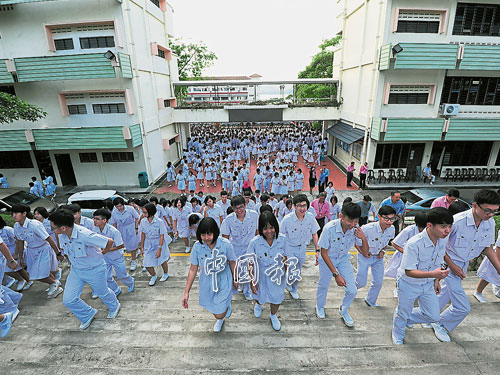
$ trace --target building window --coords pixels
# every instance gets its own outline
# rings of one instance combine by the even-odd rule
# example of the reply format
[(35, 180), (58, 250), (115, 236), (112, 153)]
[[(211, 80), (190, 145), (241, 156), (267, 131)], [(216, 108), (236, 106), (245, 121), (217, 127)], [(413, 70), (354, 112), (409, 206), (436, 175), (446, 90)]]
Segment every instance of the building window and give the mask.
[(339, 139), (337, 139), (337, 147), (340, 148), (347, 153), (350, 153), (350, 144), (346, 143), (347, 142), (342, 141)]
[(158, 49), (158, 55), (156, 55), (162, 58), (165, 59), (165, 51), (164, 51), (160, 49)]
[(85, 104), (77, 104), (75, 105), (68, 105), (68, 111), (69, 115), (76, 115), (83, 114), (87, 114), (87, 109)]
[(444, 142), (445, 149), (442, 166), (487, 166), (493, 142), (485, 142)]
[(377, 147), (374, 165), (375, 168), (406, 168), (410, 159), (410, 152), (419, 146), (424, 147), (424, 145), (418, 144), (410, 144), (378, 144)]
[(80, 38), (80, 45), (82, 49), (103, 48), (115, 47), (114, 38), (113, 36), (104, 36), (102, 37), (90, 37)]
[(94, 114), (107, 114), (122, 113), (126, 113), (125, 107), (125, 103), (109, 103), (105, 104), (92, 104)]
[(174, 138), (169, 139), (169, 145), (171, 145), (175, 144), (176, 140), (176, 137), (172, 137)]
[(361, 160), (361, 157), (363, 145), (362, 143), (357, 142), (352, 145), (353, 152), (352, 153), (353, 157), (357, 159), (357, 160)]
[(443, 91), (441, 97), (441, 103), (449, 103), (465, 105), (500, 105), (500, 78), (496, 77), (445, 77)]
[(102, 152), (103, 162), (134, 162), (134, 157), (133, 152)]
[(0, 86), (0, 92), (9, 94), (14, 96), (16, 95), (15, 92), (14, 86)]
[(0, 153), (0, 169), (6, 169), (27, 168), (33, 168), (33, 165), (30, 154), (29, 152), (13, 151), (4, 151)]
[(150, 0), (151, 2), (159, 8), (160, 8), (160, 1), (158, 0)]
[(170, 107), (170, 99), (165, 99), (164, 102), (164, 106), (165, 108)]
[(79, 153), (80, 162), (83, 163), (96, 163), (98, 162), (96, 153)]
[(439, 33), (440, 29), (440, 24), (442, 20), (442, 14), (439, 12), (420, 10), (400, 10), (398, 17), (398, 23), (396, 32), (401, 33)]
[(73, 40), (72, 38), (65, 38), (63, 39), (54, 39), (54, 42), (56, 50), (70, 50), (74, 49), (74, 45)]
[(500, 5), (494, 4), (459, 3), (458, 2), (457, 6), (453, 31), (453, 35), (484, 36), (500, 36)]
[(388, 100), (388, 104), (428, 104), (429, 97), (430, 91), (430, 87), (426, 86), (407, 86), (391, 85)]

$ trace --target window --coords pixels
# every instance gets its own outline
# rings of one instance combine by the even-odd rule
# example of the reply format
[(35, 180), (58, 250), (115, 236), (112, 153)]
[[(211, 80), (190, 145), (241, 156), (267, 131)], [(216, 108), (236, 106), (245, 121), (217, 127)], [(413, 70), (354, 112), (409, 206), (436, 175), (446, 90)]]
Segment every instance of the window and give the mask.
[(160, 1), (158, 0), (150, 0), (151, 2), (159, 8), (160, 8)]
[(165, 99), (164, 102), (164, 106), (165, 108), (170, 107), (170, 99)]
[(103, 162), (134, 162), (134, 159), (133, 152), (102, 152)]
[(16, 96), (14, 86), (0, 86), (0, 92), (6, 93), (12, 95)]
[(80, 162), (83, 163), (96, 163), (98, 162), (96, 153), (79, 153)]
[(169, 145), (171, 145), (175, 144), (176, 141), (176, 137), (174, 137), (169, 140)]
[(339, 139), (337, 139), (337, 147), (340, 148), (347, 153), (350, 153), (350, 144), (346, 143), (347, 142), (342, 141)]
[(400, 10), (398, 17), (398, 23), (396, 32), (401, 33), (439, 33), (440, 29), (440, 23), (442, 18), (441, 13), (429, 11), (421, 11), (417, 10), (413, 11), (407, 10)]
[(374, 165), (374, 168), (406, 168), (409, 160), (410, 160), (410, 151), (416, 153), (415, 150), (419, 148), (423, 149), (425, 145), (423, 144), (413, 144), (405, 143), (407, 144), (400, 143), (402, 144), (378, 144), (377, 147)]
[(125, 104), (123, 103), (109, 103), (105, 104), (92, 104), (94, 114), (106, 114), (121, 113), (125, 113)]
[(428, 104), (429, 95), (430, 91), (430, 87), (426, 86), (403, 86), (391, 85), (390, 90), (388, 101), (388, 104)]
[(361, 157), (363, 145), (362, 143), (357, 142), (352, 145), (353, 151), (352, 155), (358, 160), (361, 160)]
[(459, 3), (458, 2), (453, 30), (453, 35), (486, 36), (500, 36), (500, 5), (493, 4)]
[(102, 37), (90, 37), (80, 38), (80, 45), (82, 49), (102, 48), (115, 47), (114, 38), (115, 37), (109, 36), (106, 36)]
[(63, 39), (55, 39), (54, 42), (56, 50), (70, 50), (74, 49), (74, 45), (73, 40), (72, 38), (65, 38)]
[(444, 142), (445, 149), (442, 166), (483, 166), (487, 165), (493, 142), (489, 142)]
[(87, 109), (85, 104), (77, 104), (75, 105), (68, 105), (68, 111), (69, 115), (87, 114)]
[(13, 151), (4, 151), (0, 153), (0, 169), (6, 169), (27, 168), (33, 168), (33, 165), (30, 154), (29, 152)]
[(455, 103), (463, 105), (500, 105), (500, 78), (496, 77), (445, 77), (444, 85), (440, 103)]
[(162, 58), (165, 59), (165, 51), (164, 51), (160, 49), (158, 49), (158, 55), (156, 55)]

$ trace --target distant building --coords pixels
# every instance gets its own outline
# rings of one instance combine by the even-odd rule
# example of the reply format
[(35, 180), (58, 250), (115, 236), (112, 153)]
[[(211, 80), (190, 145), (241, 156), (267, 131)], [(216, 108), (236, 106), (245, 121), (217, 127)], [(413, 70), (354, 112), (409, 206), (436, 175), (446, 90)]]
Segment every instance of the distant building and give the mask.
[(242, 85), (213, 85), (188, 87), (188, 91), (186, 99), (186, 103), (191, 104), (199, 103), (220, 104), (237, 104), (251, 102), (259, 100), (259, 94), (256, 86), (252, 86), (252, 81), (259, 80), (262, 76), (258, 74), (253, 74), (249, 76), (233, 76), (211, 77), (201, 77), (200, 80), (215, 81), (248, 81), (248, 84)]

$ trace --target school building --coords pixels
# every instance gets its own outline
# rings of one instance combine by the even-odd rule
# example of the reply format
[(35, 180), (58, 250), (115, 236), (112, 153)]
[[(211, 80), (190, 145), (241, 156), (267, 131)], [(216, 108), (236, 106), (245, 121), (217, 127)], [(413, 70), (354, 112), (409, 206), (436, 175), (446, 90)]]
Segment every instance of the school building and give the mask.
[(186, 139), (186, 126), (173, 122), (173, 108), (176, 104), (172, 82), (178, 80), (177, 58), (169, 48), (169, 38), (173, 37), (173, 9), (166, 0), (92, 0), (78, 1), (0, 0), (0, 91), (11, 93), (28, 102), (40, 106), (49, 114), (35, 123), (20, 121), (0, 126), (0, 172), (6, 176), (11, 186), (26, 186), (31, 176), (40, 177), (42, 170), (53, 176), (59, 185), (138, 185), (138, 172), (147, 172), (150, 183), (163, 175), (167, 161), (177, 161), (182, 154), (181, 138)]
[(342, 36), (341, 43), (335, 47), (333, 77), (340, 81), (338, 97), (342, 102), (340, 121), (328, 129), (330, 146), (329, 151), (337, 162), (344, 166), (354, 160), (358, 172), (362, 162), (367, 161), (370, 169), (379, 170), (399, 169), (419, 171), (430, 162), (434, 172), (444, 176), (447, 169), (463, 168), (496, 168), (500, 163), (500, 0), (479, 1), (425, 0), (416, 1), (397, 0), (379, 1), (357, 0), (338, 0), (335, 21), (336, 33)]

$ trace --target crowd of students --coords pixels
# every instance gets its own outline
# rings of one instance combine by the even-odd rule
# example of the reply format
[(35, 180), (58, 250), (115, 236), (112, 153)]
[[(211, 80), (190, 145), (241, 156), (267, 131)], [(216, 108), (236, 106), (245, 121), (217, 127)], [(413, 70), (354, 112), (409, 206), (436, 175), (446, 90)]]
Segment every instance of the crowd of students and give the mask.
[[(367, 198), (357, 203), (347, 198), (339, 208), (338, 217), (331, 217), (322, 227), (317, 216), (322, 210), (301, 193), (278, 200), (274, 194), (237, 195), (229, 199), (226, 191), (222, 192), (219, 200), (212, 195), (182, 195), (172, 201), (154, 197), (126, 202), (120, 197), (108, 202), (108, 207), (95, 211), (93, 220), (82, 216), (78, 204), (63, 206), (50, 215), (39, 207), (32, 216), (28, 206), (18, 204), (11, 207), (15, 224), (11, 229), (0, 219), (0, 266), (14, 281), (2, 277), (5, 285), (0, 288), (0, 334), (5, 337), (19, 311), (20, 291), (28, 289), (34, 281), (46, 283), (48, 297), (55, 298), (63, 292), (63, 304), (81, 321), (80, 328), (87, 329), (97, 312), (80, 298), (85, 283), (91, 286), (93, 298), (100, 298), (109, 310), (108, 319), (116, 317), (121, 307), (118, 298), (122, 290), (113, 277), (126, 286), (129, 293), (134, 291), (135, 282), (126, 269), (123, 250), (132, 254), (131, 271), (137, 268), (137, 251), (141, 252), (143, 268), (151, 275), (149, 285), (154, 286), (158, 280), (157, 269), (162, 268), (160, 283), (168, 279), (169, 244), (181, 238), (190, 254), (190, 265), (182, 305), (188, 309), (191, 288), (199, 270), (199, 304), (215, 316), (214, 332), (219, 332), (232, 312), (231, 299), (239, 291), (248, 300), (254, 300), (254, 317), (260, 318), (265, 304), (270, 304), (269, 318), (273, 329), (279, 331), (282, 326), (277, 314), (287, 289), (293, 300), (298, 300), (301, 270), (306, 258), (306, 247), (311, 241), (315, 249), (319, 275), (316, 297), (316, 314), (319, 319), (325, 318), (325, 305), (332, 280), (345, 291), (338, 312), (346, 326), (353, 327), (354, 321), (348, 310), (360, 288), (366, 287), (368, 270), (372, 275), (372, 281), (364, 300), (368, 308), (376, 308), (384, 276), (396, 278), (395, 295), (398, 299), (393, 321), (392, 340), (395, 345), (402, 344), (406, 329), (418, 323), (431, 326), (439, 341), (450, 341), (449, 335), (470, 312), (470, 306), (462, 285), (469, 261), (482, 254), (486, 255), (477, 274), (482, 278), (474, 295), (481, 302), (486, 302), (482, 292), (487, 283), (500, 284), (500, 261), (496, 252), (494, 215), (499, 212), (500, 196), (496, 191), (482, 190), (476, 194), (471, 208), (464, 211), (457, 201), (459, 192), (451, 188), (448, 194), (434, 201), (432, 209), (415, 215), (415, 223), (399, 231), (397, 224), (400, 205), (399, 192), (394, 192), (376, 210)], [(71, 265), (63, 290), (59, 264), (65, 257)], [(390, 242), (396, 251), (384, 268), (384, 256)], [(350, 252), (353, 247), (357, 250), (357, 273), (352, 266)], [(190, 239), (193, 234), (197, 241), (190, 248)], [(367, 220), (371, 211), (374, 221)]]

